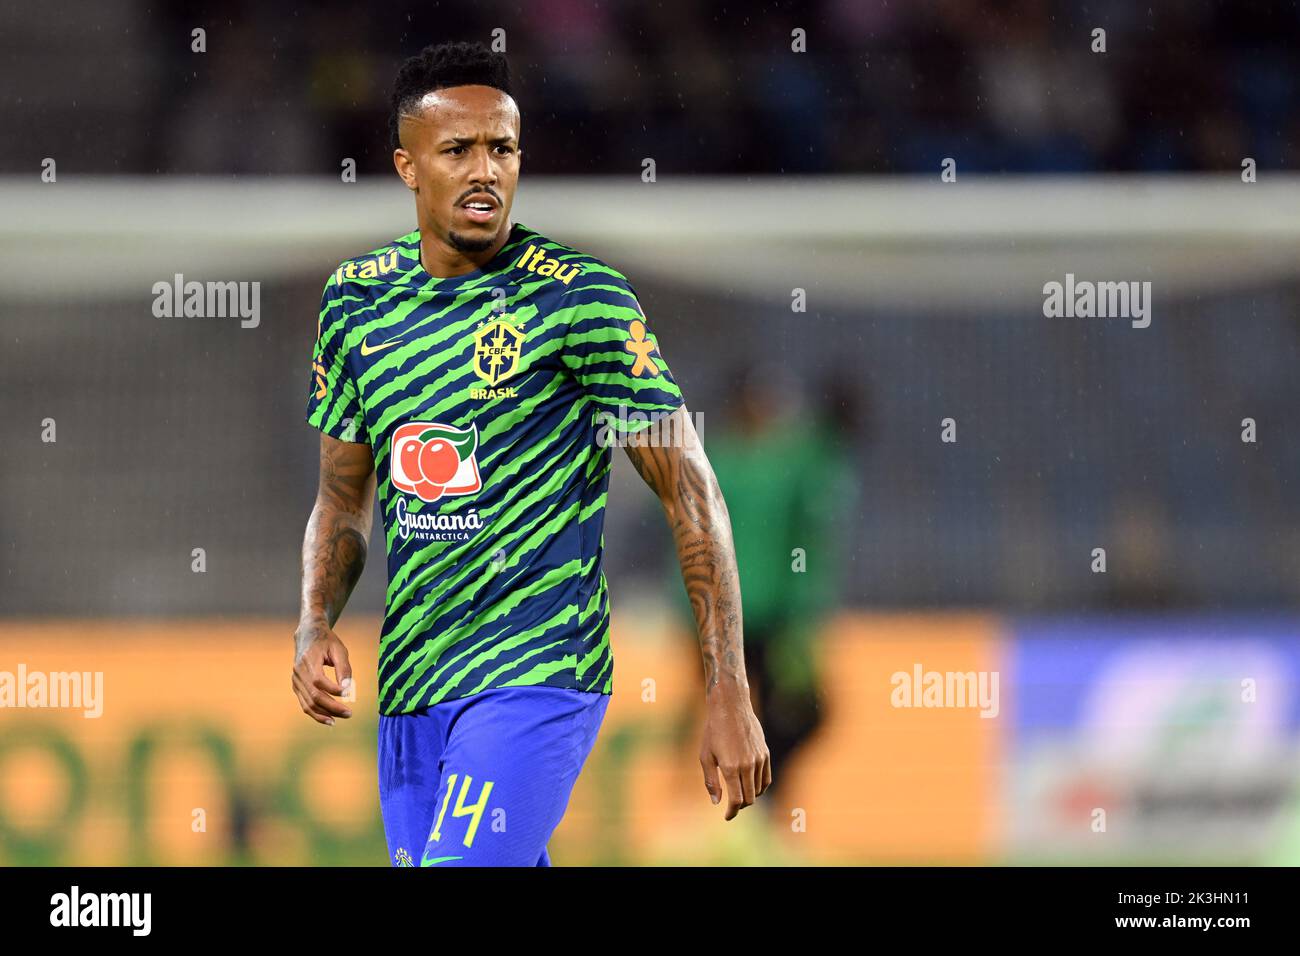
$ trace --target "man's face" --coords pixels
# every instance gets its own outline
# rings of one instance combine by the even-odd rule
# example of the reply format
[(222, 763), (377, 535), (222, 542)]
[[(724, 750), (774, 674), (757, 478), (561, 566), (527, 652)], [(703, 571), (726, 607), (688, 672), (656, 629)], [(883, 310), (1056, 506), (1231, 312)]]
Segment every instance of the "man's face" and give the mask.
[(507, 226), (518, 178), (521, 153), (518, 147), (520, 116), (512, 97), (494, 88), (480, 85), (467, 85), (436, 90), (425, 95), (412, 113), (401, 117), (399, 132), (402, 148), (394, 152), (395, 167), (407, 186), (416, 193), (417, 216), (421, 232), (430, 232), (461, 252), (477, 252), (490, 248)]

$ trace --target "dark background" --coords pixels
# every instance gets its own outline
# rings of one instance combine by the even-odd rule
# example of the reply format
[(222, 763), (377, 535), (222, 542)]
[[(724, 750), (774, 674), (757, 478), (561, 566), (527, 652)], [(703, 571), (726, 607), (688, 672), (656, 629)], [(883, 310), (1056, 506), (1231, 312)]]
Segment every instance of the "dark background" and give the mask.
[[(384, 137), (389, 84), (401, 59), (440, 39), (485, 39), (502, 28), (517, 81), (527, 170), (540, 174), (602, 174), (634, 168), (652, 154), (663, 169), (685, 174), (930, 172), (939, 156), (961, 156), (967, 170), (1019, 172), (1179, 171), (1233, 168), (1244, 154), (1273, 169), (1295, 169), (1300, 138), (1300, 16), (1294, 1), (1218, 0), (1064, 2), (1060, 0), (828, 0), (814, 3), (539, 0), (464, 4), (394, 0), (376, 6), (331, 0), (314, 3), (185, 2), (11, 4), (0, 16), (5, 138), (0, 143), (0, 171), (24, 172), (45, 156), (62, 155), (70, 172), (173, 174), (334, 174), (339, 156), (355, 157), (363, 172), (388, 173), (391, 161)], [(790, 57), (791, 29), (806, 30), (808, 56)], [(191, 53), (191, 30), (207, 30), (207, 53)], [(1104, 56), (1090, 51), (1095, 26), (1108, 32)]]

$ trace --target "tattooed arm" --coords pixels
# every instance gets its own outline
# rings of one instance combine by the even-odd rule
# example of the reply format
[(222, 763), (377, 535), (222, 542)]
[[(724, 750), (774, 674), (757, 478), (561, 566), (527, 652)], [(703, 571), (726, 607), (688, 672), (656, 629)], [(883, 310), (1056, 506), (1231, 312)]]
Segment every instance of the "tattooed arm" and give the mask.
[[(717, 481), (684, 405), (657, 425), (628, 437), (627, 452), (638, 473), (659, 498), (672, 531), (683, 578), (697, 626), (704, 665), (707, 715), (700, 755), (706, 788), (716, 805), (719, 801), (718, 771), (726, 784), (728, 803), (725, 819), (729, 820), (766, 790), (772, 779), (770, 757), (764, 735), (751, 706), (743, 652), (741, 595), (728, 512)], [(650, 433), (657, 435), (658, 448), (649, 443)]]
[[(308, 522), (303, 545), (300, 619), (295, 635), (295, 660), (292, 686), (304, 712), (320, 723), (333, 725), (335, 717), (351, 717), (351, 709), (336, 696), (350, 695), (352, 676), (347, 650), (332, 629), (362, 572), (365, 563), (371, 526), (376, 482), (372, 452), (368, 445), (341, 441), (322, 433), (320, 449), (320, 477), (316, 502)], [(337, 681), (325, 674), (325, 665), (334, 667)]]

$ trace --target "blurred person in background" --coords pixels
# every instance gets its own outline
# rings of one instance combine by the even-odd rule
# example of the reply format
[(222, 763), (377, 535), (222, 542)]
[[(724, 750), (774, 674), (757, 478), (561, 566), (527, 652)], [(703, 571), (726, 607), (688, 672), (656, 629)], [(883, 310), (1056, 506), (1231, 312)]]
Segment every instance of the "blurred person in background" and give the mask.
[(734, 370), (728, 381), (736, 382), (736, 407), (727, 428), (705, 442), (730, 513), (741, 582), (747, 672), (755, 710), (763, 724), (773, 766), (773, 783), (769, 791), (771, 813), (783, 813), (789, 763), (824, 720), (819, 678), (818, 639), (836, 600), (841, 570), (852, 555), (846, 533), (855, 510), (857, 479), (852, 446), (859, 419), (859, 399), (845, 377), (836, 373), (825, 378), (816, 407), (810, 410), (791, 400), (799, 388), (780, 366), (752, 363)]

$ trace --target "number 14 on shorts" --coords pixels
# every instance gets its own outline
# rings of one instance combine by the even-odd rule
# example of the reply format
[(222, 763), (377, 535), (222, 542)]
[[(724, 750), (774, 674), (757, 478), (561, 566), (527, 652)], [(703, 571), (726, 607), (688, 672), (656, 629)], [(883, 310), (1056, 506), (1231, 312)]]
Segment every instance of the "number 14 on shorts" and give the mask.
[[(493, 781), (486, 781), (482, 784), (476, 801), (472, 804), (467, 804), (473, 777), (467, 774), (460, 779), (460, 786), (455, 806), (452, 811), (452, 818), (470, 817), (462, 844), (467, 848), (471, 847), (494, 784)], [(456, 790), (458, 774), (453, 773), (448, 776), (446, 792), (428, 839), (430, 845), (441, 841), (441, 830), (452, 793)], [(426, 865), (461, 858), (457, 856), (438, 857), (433, 859), (428, 858), (427, 846), (422, 863)]]

